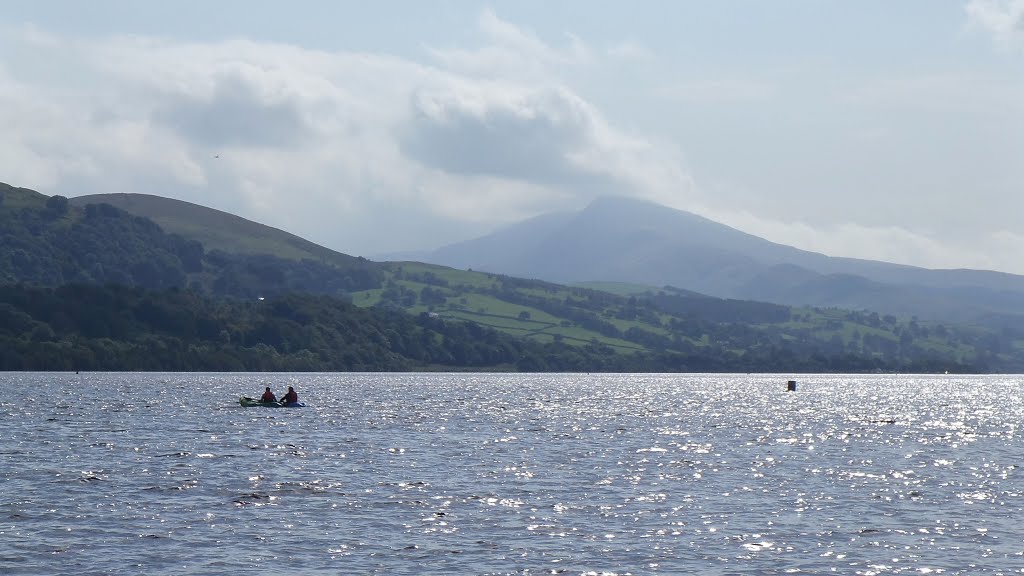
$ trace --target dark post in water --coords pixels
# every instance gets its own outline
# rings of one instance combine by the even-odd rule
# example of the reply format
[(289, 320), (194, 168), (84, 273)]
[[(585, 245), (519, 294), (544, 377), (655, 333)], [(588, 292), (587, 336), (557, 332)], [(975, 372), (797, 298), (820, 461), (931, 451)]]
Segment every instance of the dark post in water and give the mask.
[(789, 380), (787, 383), (787, 391), (796, 391), (796, 381), (794, 380)]

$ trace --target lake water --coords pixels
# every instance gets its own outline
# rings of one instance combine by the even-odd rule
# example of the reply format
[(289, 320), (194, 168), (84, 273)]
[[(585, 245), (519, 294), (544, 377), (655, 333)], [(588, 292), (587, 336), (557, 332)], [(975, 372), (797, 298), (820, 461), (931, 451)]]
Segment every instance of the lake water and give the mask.
[[(256, 374), (79, 374), (0, 373), (0, 574), (615, 574), (1024, 574), (1024, 406), (1021, 377), (801, 375), (796, 392), (786, 392), (786, 375)], [(237, 397), (258, 395), (267, 384), (279, 394), (294, 385), (306, 409), (241, 408)]]

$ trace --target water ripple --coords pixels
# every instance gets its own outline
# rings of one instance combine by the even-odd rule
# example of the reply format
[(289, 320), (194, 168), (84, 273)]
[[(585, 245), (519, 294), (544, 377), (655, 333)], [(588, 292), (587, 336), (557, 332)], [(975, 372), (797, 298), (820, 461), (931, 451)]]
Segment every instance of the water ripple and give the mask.
[[(1007, 574), (1024, 565), (1019, 524), (1024, 483), (1020, 470), (1024, 406), (1018, 377), (804, 376), (798, 393), (785, 392), (786, 377), (751, 375), (214, 374), (6, 374), (0, 377), (7, 390), (25, 390), (25, 403), (0, 402), (0, 574), (146, 573), (151, 574), (642, 574)], [(241, 409), (236, 397), (294, 385), (308, 406), (302, 409)], [(208, 401), (205, 407), (194, 402), (197, 391)]]

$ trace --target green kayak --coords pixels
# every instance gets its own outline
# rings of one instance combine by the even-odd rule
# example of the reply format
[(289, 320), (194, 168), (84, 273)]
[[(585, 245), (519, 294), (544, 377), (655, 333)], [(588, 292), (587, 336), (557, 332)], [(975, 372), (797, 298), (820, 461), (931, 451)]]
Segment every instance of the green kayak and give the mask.
[(246, 407), (260, 407), (275, 408), (286, 407), (290, 408), (299, 407), (303, 407), (306, 405), (300, 402), (292, 403), (285, 403), (281, 401), (269, 402), (262, 402), (259, 400), (251, 397), (241, 396), (239, 401), (241, 406)]

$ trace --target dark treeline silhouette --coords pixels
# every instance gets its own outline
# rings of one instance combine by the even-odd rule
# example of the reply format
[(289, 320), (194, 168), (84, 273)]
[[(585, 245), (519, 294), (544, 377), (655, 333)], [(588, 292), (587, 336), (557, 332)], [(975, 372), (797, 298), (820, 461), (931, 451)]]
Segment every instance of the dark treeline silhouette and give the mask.
[(800, 353), (777, 344), (739, 353), (715, 345), (685, 353), (675, 351), (619, 353), (600, 345), (573, 346), (557, 342), (544, 344), (517, 338), (473, 324), (379, 308), (363, 309), (331, 296), (291, 294), (273, 298), (245, 300), (217, 299), (179, 288), (160, 291), (120, 286), (72, 285), (51, 288), (10, 285), (0, 287), (0, 370), (232, 371), (396, 371), (429, 369), (466, 370), (665, 372), (749, 371), (830, 372), (965, 370), (964, 366), (940, 362), (895, 362), (851, 356)]

